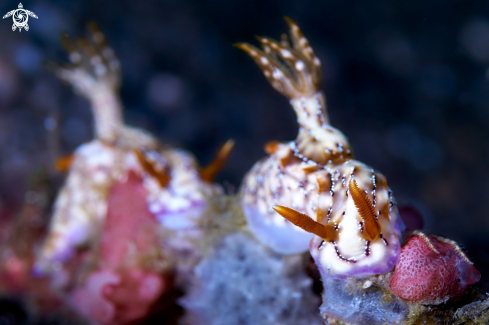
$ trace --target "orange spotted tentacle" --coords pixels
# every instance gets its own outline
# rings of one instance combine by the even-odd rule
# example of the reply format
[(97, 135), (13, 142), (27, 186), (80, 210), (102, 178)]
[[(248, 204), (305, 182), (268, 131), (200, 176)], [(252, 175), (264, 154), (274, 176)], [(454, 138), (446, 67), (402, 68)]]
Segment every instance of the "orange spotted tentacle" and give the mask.
[(338, 236), (338, 232), (330, 225), (324, 225), (320, 223), (313, 220), (312, 218), (293, 209), (278, 205), (276, 205), (272, 208), (283, 217), (290, 221), (290, 222), (306, 231), (314, 234), (329, 242), (336, 240)]
[(201, 177), (204, 181), (211, 182), (213, 181), (215, 176), (224, 166), (235, 144), (234, 140), (230, 139), (224, 143), (224, 144), (219, 150), (214, 159), (210, 164), (205, 167), (201, 168), (199, 172)]
[(349, 183), (349, 191), (356, 207), (357, 207), (359, 213), (364, 222), (364, 229), (361, 235), (364, 239), (371, 241), (375, 241), (379, 238), (381, 233), (381, 229), (380, 225), (377, 220), (375, 210), (372, 203), (368, 197), (366, 193), (361, 190), (353, 178)]

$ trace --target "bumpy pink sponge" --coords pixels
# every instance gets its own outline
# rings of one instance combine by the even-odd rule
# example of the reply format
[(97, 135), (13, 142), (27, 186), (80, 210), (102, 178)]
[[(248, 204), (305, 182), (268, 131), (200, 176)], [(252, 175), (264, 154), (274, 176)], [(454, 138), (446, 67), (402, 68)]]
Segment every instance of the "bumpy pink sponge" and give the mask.
[[(77, 287), (69, 294), (68, 301), (78, 312), (85, 316), (93, 323), (104, 325), (123, 325), (136, 323), (147, 316), (151, 307), (167, 290), (168, 279), (164, 274), (146, 268), (136, 257), (149, 256), (158, 247), (157, 222), (156, 218), (147, 210), (146, 193), (140, 178), (134, 172), (129, 172), (127, 180), (115, 183), (112, 188), (108, 198), (108, 211), (101, 238), (99, 268), (89, 274), (81, 285)], [(131, 255), (131, 248), (138, 253)]]
[(409, 238), (401, 250), (400, 255), (390, 282), (390, 288), (394, 294), (403, 299), (410, 301), (414, 301), (425, 304), (439, 304), (459, 297), (469, 285), (475, 284), (480, 280), (481, 274), (453, 241), (432, 236), (428, 236), (418, 232)]

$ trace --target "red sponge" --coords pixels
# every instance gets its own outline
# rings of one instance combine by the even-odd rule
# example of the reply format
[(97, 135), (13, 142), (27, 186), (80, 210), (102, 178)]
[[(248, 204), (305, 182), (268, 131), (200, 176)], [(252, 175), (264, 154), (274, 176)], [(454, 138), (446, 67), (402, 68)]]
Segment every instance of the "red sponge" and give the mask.
[(403, 299), (410, 301), (414, 301), (425, 304), (439, 304), (459, 297), (469, 285), (475, 284), (480, 280), (481, 274), (453, 241), (437, 237), (425, 235), (418, 232), (409, 238), (401, 250), (400, 255), (390, 282), (390, 288), (394, 294)]

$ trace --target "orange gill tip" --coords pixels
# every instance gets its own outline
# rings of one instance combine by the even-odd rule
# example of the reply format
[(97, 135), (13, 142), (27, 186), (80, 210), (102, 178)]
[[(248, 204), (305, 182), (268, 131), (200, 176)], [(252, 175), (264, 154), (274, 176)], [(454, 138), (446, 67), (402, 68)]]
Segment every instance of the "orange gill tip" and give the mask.
[(87, 26), (90, 32), (96, 32), (100, 31), (100, 30), (97, 23), (94, 21), (89, 21), (87, 24)]
[(299, 27), (292, 19), (286, 16), (284, 18), (285, 22), (286, 21), (290, 28), (290, 35), (294, 48), (305, 48), (309, 47), (309, 43), (308, 41)]
[(292, 19), (288, 17), (284, 17), (284, 20), (289, 24), (293, 48), (302, 51), (300, 52), (308, 58), (306, 59), (310, 60), (318, 69), (321, 65), (320, 61), (315, 54), (309, 42), (299, 27)]
[[(298, 62), (297, 53), (293, 53), (294, 49), (291, 48), (289, 44), (287, 39), (283, 40), (279, 42), (273, 39), (265, 37), (257, 37), (260, 42), (265, 53), (270, 54), (274, 59), (278, 54), (281, 59), (286, 61), (290, 63), (292, 67), (295, 67), (296, 62)], [(273, 53), (274, 50), (277, 53)]]
[(107, 65), (112, 69), (119, 69), (119, 62), (113, 50), (108, 43), (105, 35), (94, 21), (90, 21), (87, 25), (90, 34), (90, 38), (94, 46), (91, 45), (94, 51), (93, 53), (89, 52), (90, 56), (101, 55), (107, 62), (103, 63)]
[(256, 51), (256, 47), (248, 43), (244, 42), (240, 43), (237, 43), (233, 44), (233, 47), (237, 48), (244, 51), (250, 55), (252, 56), (257, 54), (254, 52)]
[[(260, 50), (257, 51), (259, 55), (264, 56), (267, 54), (272, 56), (274, 55), (272, 49), (273, 48), (271, 39), (265, 37), (255, 36), (255, 37), (260, 43), (263, 50), (263, 52)], [(262, 63), (266, 64), (263, 62), (262, 62)]]
[(293, 44), (295, 45), (299, 45), (304, 48), (304, 45), (309, 45), (308, 41), (307, 40), (299, 27), (296, 22), (289, 17), (285, 16), (284, 15), (284, 20), (286, 21), (290, 28), (291, 37), (293, 41), (300, 41), (303, 43), (299, 44)]
[(294, 20), (287, 16), (284, 16), (283, 19), (288, 23), (290, 27), (295, 29), (299, 29), (299, 28), (295, 22)]
[(284, 39), (282, 34), (282, 38), (280, 42), (268, 37), (262, 37), (256, 36), (256, 37), (261, 44), (264, 49), (266, 50), (268, 46), (268, 50), (269, 51), (265, 51), (265, 52), (270, 54), (271, 51), (269, 50), (271, 47), (274, 51), (279, 52), (284, 59), (292, 59), (293, 57), (291, 53), (286, 51), (290, 51), (291, 49), (287, 38)]
[[(91, 38), (92, 42), (101, 50), (106, 48), (110, 48), (108, 44), (107, 43), (105, 35), (102, 32), (98, 27), (96, 23), (92, 22), (88, 25), (89, 32), (90, 30)], [(102, 55), (105, 57), (108, 55)], [(101, 53), (104, 54), (104, 51)]]
[[(272, 48), (277, 51), (280, 51), (280, 48), (283, 47), (281, 43), (278, 42), (271, 38), (267, 37), (255, 36), (256, 38), (261, 44), (264, 49), (267, 50), (266, 46), (267, 47), (268, 46)], [(286, 42), (285, 47), (288, 47), (288, 43), (287, 44)], [(268, 51), (264, 51), (268, 53), (270, 52)]]
[(301, 30), (295, 21), (290, 18), (291, 17), (284, 16), (284, 20), (286, 21), (289, 26), (290, 30), (290, 38), (292, 42), (293, 47), (296, 48), (302, 48), (305, 46), (304, 45), (309, 47), (309, 43), (305, 37)]
[(157, 170), (152, 162), (148, 160), (146, 156), (141, 149), (138, 148), (133, 150), (138, 160), (145, 172), (156, 179), (159, 183), (162, 188), (166, 187), (170, 181), (170, 174), (166, 168), (162, 168), (159, 170)]
[(266, 143), (264, 147), (265, 152), (270, 155), (274, 154), (278, 150), (281, 143), (278, 141), (270, 141)]
[(329, 225), (324, 225), (320, 223), (315, 221), (307, 215), (299, 212), (293, 209), (278, 205), (274, 205), (272, 208), (283, 217), (290, 221), (293, 224), (297, 226), (310, 233), (312, 233), (320, 237), (324, 240), (330, 242), (336, 240), (338, 233), (333, 226)]
[(212, 182), (215, 176), (224, 166), (236, 142), (232, 139), (229, 139), (224, 143), (218, 151), (215, 157), (211, 163), (205, 167), (201, 168), (199, 172), (202, 179), (207, 182)]
[[(264, 51), (255, 46), (245, 42), (241, 43), (237, 43), (233, 45), (235, 47), (244, 51), (256, 61), (258, 65), (262, 66), (266, 66), (270, 63), (268, 59), (266, 57), (266, 53), (271, 53), (270, 48), (268, 42), (262, 43), (261, 42), (263, 49), (264, 47)], [(262, 37), (256, 36), (259, 39), (263, 39)]]
[(64, 172), (68, 171), (71, 167), (73, 163), (74, 159), (74, 154), (72, 154), (56, 159), (54, 166), (56, 171), (60, 172)]
[(79, 37), (77, 40), (78, 46), (90, 57), (97, 55), (97, 51), (96, 50), (90, 42), (86, 39), (82, 37)]
[(88, 28), (91, 35), (91, 38), (93, 42), (101, 52), (102, 56), (108, 60), (116, 59), (114, 53), (112, 49), (108, 44), (105, 36), (103, 32), (101, 31), (96, 23), (92, 21), (88, 23)]
[(74, 64), (79, 64), (81, 61), (81, 55), (78, 49), (72, 40), (67, 33), (61, 33), (60, 38), (61, 43), (64, 49), (65, 49), (69, 56), (70, 61)]
[(92, 38), (95, 43), (100, 44), (104, 44), (105, 42), (105, 37), (103, 33), (101, 31), (98, 26), (94, 21), (90, 21), (87, 25), (89, 31), (92, 35)]
[(267, 58), (267, 53), (270, 54), (272, 49), (266, 44), (262, 43), (263, 51), (256, 47), (248, 43), (237, 43), (232, 46), (242, 50), (250, 56), (262, 70), (267, 78), (269, 78), (272, 76), (271, 71), (271, 67), (275, 65)]
[(69, 36), (68, 34), (63, 32), (63, 33), (60, 34), (60, 39), (61, 43), (67, 52), (71, 53), (72, 52), (76, 52), (77, 49), (76, 48), (73, 42)]
[(371, 241), (375, 241), (380, 237), (381, 229), (380, 225), (377, 220), (375, 210), (372, 203), (365, 192), (359, 188), (357, 183), (355, 179), (351, 179), (349, 183), (349, 191), (360, 216), (363, 219), (364, 223), (363, 231), (360, 235), (365, 239)]

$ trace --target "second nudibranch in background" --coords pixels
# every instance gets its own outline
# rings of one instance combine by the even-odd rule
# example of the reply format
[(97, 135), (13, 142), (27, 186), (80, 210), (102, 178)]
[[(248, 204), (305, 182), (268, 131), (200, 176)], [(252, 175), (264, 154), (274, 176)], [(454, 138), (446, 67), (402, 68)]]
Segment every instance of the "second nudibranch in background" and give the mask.
[[(91, 23), (91, 40), (80, 39), (76, 45), (67, 37), (62, 38), (63, 44), (69, 53), (71, 64), (66, 66), (53, 65), (52, 69), (60, 78), (71, 84), (76, 92), (90, 101), (94, 118), (95, 139), (88, 143), (81, 145), (70, 158), (62, 161), (69, 173), (55, 203), (49, 234), (39, 253), (37, 270), (45, 272), (57, 268), (80, 248), (89, 246), (97, 242), (107, 214), (108, 206), (107, 200), (113, 184), (124, 182), (131, 171), (140, 178), (147, 194), (146, 199), (149, 210), (160, 224), (171, 229), (181, 229), (187, 227), (194, 227), (199, 216), (206, 209), (206, 196), (221, 190), (210, 182), (216, 170), (216, 163), (199, 171), (198, 163), (192, 155), (184, 150), (170, 148), (162, 145), (150, 134), (142, 130), (124, 125), (122, 113), (123, 105), (118, 93), (121, 79), (120, 64), (113, 51), (107, 44), (104, 36), (95, 25)], [(217, 165), (222, 165), (233, 144), (228, 142), (218, 157)]]
[(236, 46), (248, 53), (260, 67), (273, 87), (288, 98), (296, 113), (299, 126), (299, 133), (295, 141), (288, 143), (271, 142), (264, 147), (269, 156), (256, 163), (244, 180), (241, 192), (241, 202), (251, 231), (261, 242), (282, 254), (304, 253), (309, 248), (323, 276), (342, 278), (349, 276), (366, 276), (388, 272), (395, 264), (399, 255), (402, 224), (395, 201), (383, 175), (364, 164), (353, 159), (353, 153), (350, 145), (343, 133), (329, 125), (324, 96), (319, 89), (321, 74), (320, 62), (299, 28), (291, 19), (285, 18), (289, 25), (291, 44), (285, 35), (280, 42), (267, 38), (259, 38), (263, 51), (244, 42)]

